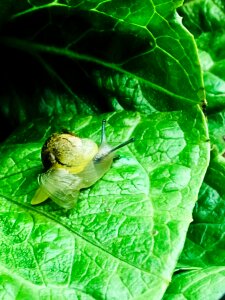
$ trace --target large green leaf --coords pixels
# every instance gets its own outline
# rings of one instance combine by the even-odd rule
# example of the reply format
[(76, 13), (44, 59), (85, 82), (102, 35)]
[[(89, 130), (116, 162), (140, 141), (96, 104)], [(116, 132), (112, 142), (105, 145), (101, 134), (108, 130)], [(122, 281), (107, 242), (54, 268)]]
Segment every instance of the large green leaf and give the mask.
[[(0, 41), (4, 46), (1, 54), (3, 72), (2, 80), (5, 91), (2, 96), (3, 111), (9, 118), (13, 116), (19, 122), (28, 119), (32, 120), (38, 113), (48, 115), (50, 111), (57, 113), (57, 109), (47, 109), (51, 106), (57, 107), (61, 95), (66, 95), (70, 101), (74, 104), (76, 113), (106, 112), (124, 108), (149, 113), (159, 110), (169, 111), (191, 104), (201, 103), (205, 98), (201, 71), (194, 38), (183, 26), (180, 18), (176, 12), (176, 8), (181, 5), (182, 1), (169, 1), (165, 0), (143, 1), (132, 0), (122, 1), (54, 1), (22, 1), (15, 5), (9, 22), (5, 24)], [(57, 96), (55, 103), (46, 96), (46, 90)], [(44, 101), (46, 112), (42, 108)]]
[[(204, 117), (198, 107), (187, 111), (182, 111), (153, 114), (149, 117), (136, 113), (120, 112), (97, 117), (50, 119), (47, 124), (43, 119), (32, 123), (24, 129), (18, 130), (1, 149), (0, 184), (0, 199), (1, 203), (0, 222), (0, 241), (1, 245), (0, 260), (0, 282), (3, 288), (0, 292), (1, 297), (9, 297), (17, 299), (30, 299), (34, 293), (34, 299), (50, 299), (55, 297), (63, 299), (133, 299), (160, 299), (169, 283), (179, 255), (183, 246), (188, 226), (192, 218), (192, 210), (209, 161), (209, 146)], [(136, 137), (136, 143), (120, 150), (121, 159), (115, 162), (109, 172), (98, 182), (90, 188), (82, 191), (76, 207), (72, 210), (66, 212), (51, 201), (46, 202), (37, 207), (32, 207), (30, 202), (37, 186), (37, 174), (41, 172), (40, 150), (43, 140), (53, 131), (57, 131), (62, 127), (74, 130), (81, 136), (90, 137), (99, 141), (101, 118), (107, 118), (108, 122), (107, 131), (110, 143), (115, 144), (132, 136)]]
[(189, 228), (184, 248), (181, 255), (177, 268), (179, 272), (174, 274), (173, 279), (164, 298), (167, 299), (202, 299), (218, 300), (225, 292), (224, 284), (225, 278), (225, 271), (224, 249), (225, 244), (224, 235), (224, 182), (225, 162), (223, 157), (219, 155), (224, 153), (225, 147), (224, 132), (224, 106), (225, 102), (224, 93), (224, 73), (225, 69), (224, 60), (224, 25), (225, 7), (223, 1), (198, 1), (192, 0), (187, 2), (182, 8), (182, 13), (184, 17), (184, 23), (194, 35), (196, 39), (201, 63), (204, 74), (204, 80), (207, 98), (209, 105), (207, 109), (208, 117), (209, 132), (213, 150), (209, 167), (199, 194), (199, 199), (195, 206), (193, 213), (193, 221)]

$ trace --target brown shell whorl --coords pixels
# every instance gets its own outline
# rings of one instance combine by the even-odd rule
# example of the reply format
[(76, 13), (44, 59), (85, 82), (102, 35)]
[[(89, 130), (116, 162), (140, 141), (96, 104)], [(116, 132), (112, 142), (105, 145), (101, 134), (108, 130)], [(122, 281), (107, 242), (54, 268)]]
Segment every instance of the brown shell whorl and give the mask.
[(41, 155), (42, 162), (45, 169), (47, 170), (57, 163), (61, 165), (69, 166), (70, 156), (73, 155), (72, 151), (72, 147), (71, 143), (68, 138), (72, 136), (72, 137), (75, 135), (69, 134), (64, 134), (54, 133), (47, 139), (42, 148)]

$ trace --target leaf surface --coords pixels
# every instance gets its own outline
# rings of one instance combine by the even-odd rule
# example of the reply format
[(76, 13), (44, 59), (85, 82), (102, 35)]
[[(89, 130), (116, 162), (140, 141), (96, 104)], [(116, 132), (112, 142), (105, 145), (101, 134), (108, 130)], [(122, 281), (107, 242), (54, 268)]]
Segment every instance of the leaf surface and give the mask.
[(195, 37), (198, 48), (199, 56), (203, 72), (206, 94), (206, 98), (208, 102), (208, 106), (207, 110), (210, 114), (224, 109), (225, 105), (225, 93), (224, 95), (225, 79), (224, 74), (225, 64), (224, 60), (225, 56), (223, 51), (225, 43), (224, 27), (225, 23), (225, 8), (224, 1), (220, 0), (216, 1), (210, 0), (205, 1), (204, 0), (196, 1), (187, 1), (181, 9), (181, 12), (184, 18), (184, 24)]
[(217, 300), (225, 294), (224, 283), (224, 244), (224, 179), (225, 165), (224, 158), (219, 154), (224, 154), (224, 75), (225, 68), (224, 63), (224, 23), (225, 7), (223, 1), (187, 1), (181, 10), (184, 17), (184, 23), (190, 31), (194, 34), (197, 44), (202, 68), (204, 72), (204, 79), (208, 104), (207, 110), (210, 139), (212, 144), (212, 148), (210, 164), (203, 183), (199, 193), (199, 199), (195, 206), (193, 213), (193, 221), (190, 225), (182, 254), (177, 265), (178, 273), (175, 272), (172, 282), (167, 291), (164, 299), (204, 299)]
[[(80, 299), (146, 299), (160, 299), (169, 283), (174, 268), (185, 239), (187, 229), (192, 217), (192, 210), (208, 163), (209, 145), (207, 141), (207, 133), (202, 112), (194, 107), (189, 113), (182, 111), (154, 114), (150, 117), (136, 113), (120, 112), (97, 117), (75, 118), (60, 120), (50, 119), (47, 126), (42, 119), (42, 125), (45, 130), (40, 130), (38, 121), (17, 132), (1, 149), (2, 153), (0, 195), (1, 206), (0, 221), (0, 231), (1, 251), (0, 255), (1, 275), (1, 284), (7, 288), (1, 293), (10, 293), (17, 299), (21, 299), (35, 289), (37, 300), (42, 298), (49, 299), (58, 292), (64, 300), (72, 297)], [(137, 137), (134, 144), (120, 150), (121, 157), (104, 177), (89, 189), (83, 190), (75, 208), (66, 212), (51, 201), (36, 207), (31, 206), (30, 202), (37, 186), (37, 174), (41, 172), (40, 153), (41, 143), (52, 131), (56, 131), (63, 127), (76, 131), (81, 137), (91, 137), (97, 142), (100, 138), (100, 125), (102, 117), (108, 119), (107, 133), (110, 143), (114, 145), (132, 136)]]
[(199, 199), (195, 207), (193, 214), (194, 220), (189, 229), (186, 244), (181, 256), (180, 261), (184, 264), (197, 267), (220, 266), (225, 266), (224, 246), (225, 242), (224, 234), (225, 228), (224, 211), (225, 213), (225, 200), (224, 202), (225, 193), (223, 186), (225, 175), (225, 160), (224, 158), (213, 153), (213, 158), (208, 169), (202, 186), (199, 195)]
[[(67, 106), (74, 104), (74, 112), (80, 114), (89, 114), (124, 109), (135, 110), (149, 114), (158, 110), (162, 111), (175, 110), (204, 101), (205, 97), (202, 76), (195, 42), (193, 38), (183, 26), (180, 18), (176, 12), (176, 8), (181, 5), (182, 1), (129, 1), (123, 2), (114, 0), (112, 1), (49, 1), (23, 1), (19, 4), (14, 6), (10, 21), (6, 23), (3, 35), (0, 41), (3, 45), (2, 62), (3, 72), (2, 81), (5, 88), (2, 99), (4, 105), (3, 114), (16, 119), (20, 123), (25, 120), (31, 120), (38, 115), (46, 116), (59, 114), (57, 109), (68, 112), (68, 108), (63, 106), (61, 99), (65, 94), (68, 99)], [(13, 89), (11, 97), (4, 96)], [(25, 75), (21, 77), (21, 68)], [(26, 103), (33, 103), (29, 107)]]
[(172, 283), (168, 289), (166, 294), (163, 300), (195, 300), (193, 299), (200, 300), (204, 299), (207, 300), (214, 300), (223, 299), (221, 298), (224, 294), (225, 276), (225, 267), (207, 267), (200, 270), (195, 270), (187, 272), (182, 273), (175, 276)]

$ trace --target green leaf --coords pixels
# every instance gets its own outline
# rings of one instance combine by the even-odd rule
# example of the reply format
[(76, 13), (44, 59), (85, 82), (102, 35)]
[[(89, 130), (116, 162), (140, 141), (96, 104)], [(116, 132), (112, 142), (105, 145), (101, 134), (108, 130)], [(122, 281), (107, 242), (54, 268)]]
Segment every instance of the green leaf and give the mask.
[(169, 287), (165, 296), (162, 300), (187, 300), (185, 299), (192, 300), (217, 300), (221, 298), (224, 294), (225, 278), (225, 266), (221, 267), (210, 267), (200, 270), (196, 270), (175, 275), (171, 285)]
[(215, 157), (210, 161), (210, 165), (208, 169), (202, 186), (199, 195), (199, 199), (195, 207), (193, 214), (194, 220), (189, 229), (185, 246), (180, 259), (182, 264), (196, 267), (219, 266), (225, 266), (224, 248), (225, 240), (224, 236), (225, 224), (224, 216), (225, 208), (224, 198), (225, 198), (224, 184), (225, 176), (225, 160), (223, 157), (219, 156), (214, 153)]
[(225, 152), (225, 112), (223, 109), (221, 112), (215, 113), (210, 115), (208, 120), (208, 124), (210, 136), (211, 143), (216, 146), (216, 147), (221, 155), (222, 154)]
[[(198, 48), (199, 46), (200, 59), (204, 73), (204, 80), (207, 98), (209, 105), (208, 109), (209, 113), (211, 113), (225, 108), (225, 97), (224, 93), (225, 81), (224, 73), (225, 67), (225, 63), (224, 61), (225, 57), (222, 53), (225, 45), (225, 37), (224, 33), (220, 31), (216, 32), (210, 32), (204, 33), (198, 38), (197, 42)], [(225, 18), (225, 11), (224, 16)]]
[[(17, 123), (24, 119), (32, 120), (35, 114), (46, 115), (55, 109), (48, 109), (46, 114), (39, 108), (47, 89), (56, 96), (64, 95), (74, 103), (74, 110), (79, 114), (89, 114), (122, 109), (130, 109), (148, 113), (180, 109), (191, 104), (201, 103), (205, 99), (202, 76), (195, 42), (193, 38), (183, 26), (180, 18), (176, 12), (176, 8), (181, 5), (183, 1), (130, 1), (122, 2), (117, 0), (109, 1), (43, 1), (22, 1), (14, 7), (10, 21), (6, 23), (0, 41), (3, 45), (2, 64), (2, 84), (5, 88), (7, 96), (3, 93), (3, 114), (9, 118), (13, 116)], [(46, 101), (47, 105), (56, 107), (58, 102)], [(12, 89), (12, 95), (7, 95)]]
[(224, 25), (225, 27), (225, 8), (224, 1), (220, 0), (216, 1), (210, 0), (202, 0), (198, 1), (194, 0), (195, 1), (188, 1), (181, 9), (185, 26), (194, 34), (198, 48), (202, 68), (204, 72), (204, 81), (206, 93), (206, 98), (208, 102), (208, 111), (211, 113), (225, 108), (225, 96), (224, 92), (225, 82), (224, 72), (225, 68), (225, 61), (224, 63), (225, 56), (223, 51), (225, 44)]
[[(0, 169), (1, 178), (0, 185), (1, 212), (0, 217), (0, 236), (1, 246), (0, 259), (1, 285), (6, 288), (0, 293), (19, 299), (29, 299), (34, 290), (36, 299), (50, 299), (59, 294), (62, 299), (132, 299), (160, 299), (169, 283), (179, 255), (183, 246), (188, 226), (192, 218), (192, 210), (209, 161), (209, 146), (204, 116), (197, 106), (187, 112), (183, 111), (153, 114), (149, 117), (138, 113), (120, 112), (97, 117), (50, 119), (48, 123), (42, 119), (34, 122), (18, 131), (1, 148), (2, 159)], [(107, 118), (107, 134), (112, 145), (124, 140), (131, 136), (137, 137), (135, 143), (118, 151), (122, 158), (115, 162), (106, 175), (92, 187), (82, 191), (76, 207), (72, 210), (66, 212), (51, 201), (35, 207), (29, 204), (37, 187), (37, 174), (41, 172), (40, 151), (43, 140), (47, 138), (52, 131), (57, 131), (62, 127), (74, 130), (82, 137), (89, 137), (98, 142), (100, 138), (100, 123), (103, 118)]]
[(195, 35), (199, 53), (202, 68), (204, 72), (204, 80), (208, 105), (207, 110), (209, 126), (209, 131), (211, 143), (216, 146), (221, 154), (224, 152), (225, 148), (224, 133), (225, 133), (224, 122), (225, 96), (224, 89), (225, 91), (225, 57), (224, 53), (225, 41), (224, 29), (225, 11), (225, 7), (223, 1), (213, 1), (210, 0), (206, 1), (191, 1), (186, 3), (182, 8), (182, 12), (184, 16), (184, 22), (187, 27)]
[[(217, 152), (213, 152), (211, 161), (205, 177), (204, 182), (200, 190), (198, 202), (196, 204), (193, 213), (194, 219), (189, 228), (183, 250), (178, 264), (178, 268), (183, 269), (198, 269), (193, 271), (188, 271), (173, 275), (172, 283), (168, 289), (165, 299), (205, 299), (216, 300), (220, 298), (225, 292), (224, 284), (225, 280), (225, 261), (224, 250), (225, 240), (224, 236), (225, 226), (224, 214), (225, 210), (225, 193), (224, 189), (225, 171), (225, 159), (217, 154)], [(207, 296), (205, 293), (207, 288)]]
[(225, 6), (223, 0), (219, 0), (215, 1), (211, 0), (186, 0), (180, 11), (184, 17), (184, 25), (197, 37), (205, 32), (216, 31), (224, 28), (225, 23), (224, 16)]

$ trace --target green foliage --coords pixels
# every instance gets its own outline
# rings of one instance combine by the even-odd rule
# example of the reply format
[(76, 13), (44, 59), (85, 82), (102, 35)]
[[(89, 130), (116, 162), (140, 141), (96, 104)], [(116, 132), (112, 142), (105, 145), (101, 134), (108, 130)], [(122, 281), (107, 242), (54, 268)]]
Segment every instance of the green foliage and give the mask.
[(215, 299), (219, 299), (223, 296), (224, 292), (225, 276), (225, 271), (224, 267), (205, 267), (205, 268), (182, 273), (183, 274), (176, 275), (173, 282), (168, 289), (167, 293), (163, 299), (183, 300), (188, 299), (192, 300), (196, 299), (197, 300), (204, 299), (208, 300)]
[[(54, 121), (50, 126), (45, 125), (48, 131), (38, 132), (38, 122), (31, 123), (26, 133), (18, 131), (16, 135), (11, 137), (3, 148), (3, 158), (0, 173), (4, 174), (1, 179), (0, 193), (3, 209), (0, 215), (2, 246), (3, 251), (0, 257), (4, 268), (10, 268), (13, 261), (15, 273), (25, 282), (29, 282), (37, 286), (45, 284), (48, 288), (51, 284), (59, 285), (59, 293), (63, 286), (73, 290), (80, 290), (94, 298), (112, 299), (121, 297), (129, 299), (151, 295), (152, 299), (158, 299), (163, 295), (175, 266), (178, 254), (182, 249), (187, 228), (191, 220), (192, 209), (206, 168), (209, 149), (201, 111), (194, 109), (188, 112), (155, 113), (151, 117), (129, 112), (119, 112), (97, 117), (87, 117), (76, 119)], [(79, 135), (99, 141), (100, 124), (103, 117), (108, 119), (109, 138), (112, 144), (129, 136), (137, 136), (136, 142), (127, 149), (121, 150), (121, 159), (113, 164), (113, 168), (97, 183), (92, 187), (83, 191), (75, 209), (66, 212), (51, 201), (36, 208), (31, 208), (30, 201), (37, 187), (36, 176), (41, 171), (40, 152), (43, 138), (52, 131), (56, 131), (62, 126), (71, 130), (76, 128)], [(50, 291), (47, 287), (44, 292), (50, 297)], [(11, 150), (15, 148), (13, 157)]]
[(193, 221), (190, 226), (187, 235), (184, 248), (179, 260), (177, 268), (181, 270), (197, 269), (196, 270), (183, 272), (175, 274), (164, 298), (167, 299), (219, 299), (225, 294), (224, 283), (225, 274), (224, 273), (225, 268), (224, 251), (225, 242), (224, 235), (224, 188), (225, 162), (223, 157), (225, 148), (224, 131), (224, 69), (225, 71), (223, 50), (224, 40), (224, 23), (225, 7), (223, 1), (190, 1), (183, 6), (181, 12), (184, 16), (184, 23), (195, 36), (198, 47), (199, 55), (204, 76), (204, 80), (208, 105), (208, 124), (212, 150), (210, 163), (203, 183), (199, 193), (199, 198), (193, 211)]
[(186, 3), (182, 8), (182, 13), (184, 16), (184, 23), (187, 27), (195, 36), (198, 47), (200, 60), (204, 74), (204, 80), (209, 112), (217, 111), (223, 109), (225, 105), (224, 90), (225, 82), (224, 71), (224, 60), (225, 56), (224, 52), (225, 34), (224, 30), (225, 22), (225, 8), (224, 1), (220, 0), (216, 1), (210, 0), (201, 0), (199, 1), (191, 1)]
[[(160, 0), (146, 1), (130, 0), (122, 1), (24, 0), (18, 1), (2, 1), (0, 17), (1, 68), (0, 77), (2, 83), (0, 115), (5, 127), (1, 132), (0, 197), (1, 206), (0, 219), (0, 299), (80, 299), (84, 300), (149, 299), (208, 299), (217, 300), (225, 293), (224, 228), (224, 201), (223, 180), (225, 175), (224, 148), (223, 42), (224, 4), (219, 1), (189, 1), (182, 6), (182, 0), (170, 1)], [(37, 177), (43, 170), (40, 155), (42, 145), (51, 134), (65, 129), (75, 132), (78, 136), (90, 138), (99, 144), (101, 121), (107, 119), (107, 134), (110, 145), (116, 145), (134, 136), (136, 142), (119, 150), (120, 159), (114, 161), (112, 168), (93, 186), (82, 190), (76, 208), (66, 211), (50, 200), (38, 206), (31, 206), (31, 200), (38, 186)], [(209, 124), (204, 114), (205, 95), (209, 103)], [(202, 14), (208, 22), (202, 22)], [(210, 148), (214, 148), (210, 160)]]

